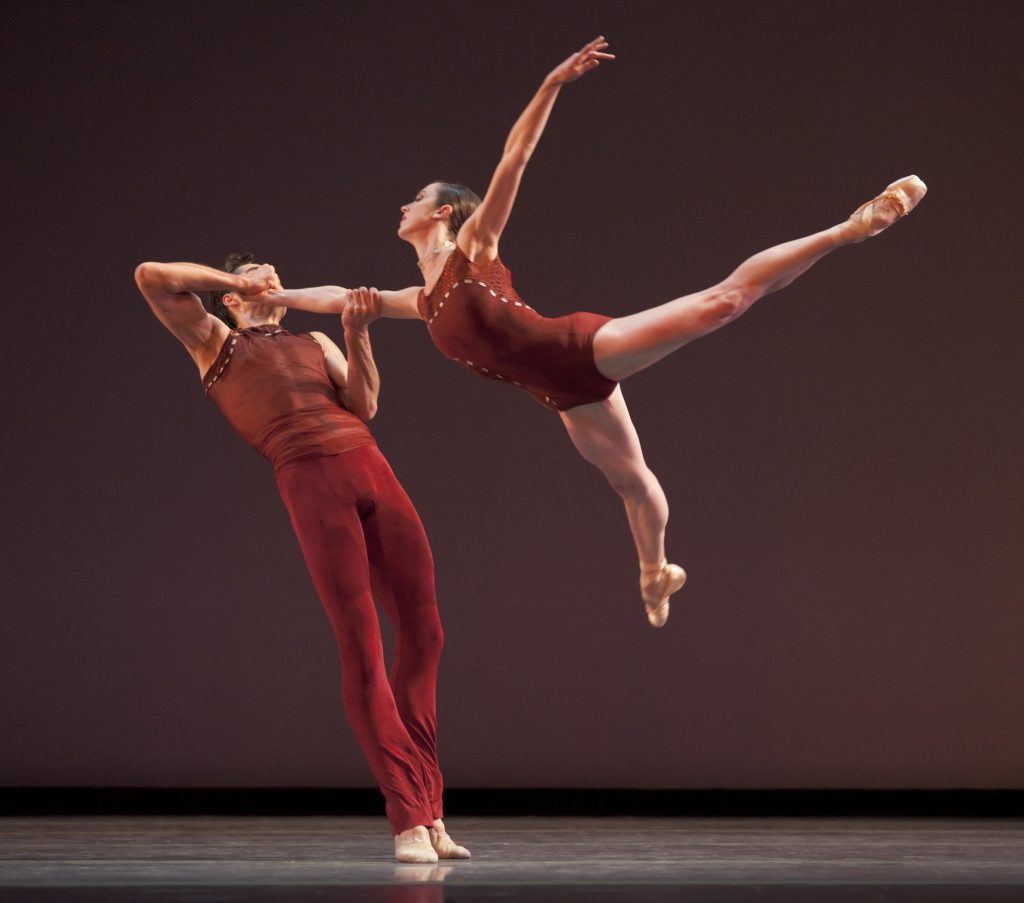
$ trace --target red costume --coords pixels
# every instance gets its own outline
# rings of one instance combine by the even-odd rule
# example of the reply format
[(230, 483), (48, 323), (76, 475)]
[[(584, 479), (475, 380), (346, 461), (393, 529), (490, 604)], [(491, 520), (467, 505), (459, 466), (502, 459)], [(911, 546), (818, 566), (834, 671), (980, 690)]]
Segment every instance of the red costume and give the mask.
[[(274, 324), (231, 331), (203, 382), (206, 393), (245, 440), (273, 463), (276, 479), (315, 586), (334, 630), (341, 657), (343, 699), (348, 719), (386, 801), (387, 816), (395, 833), (442, 818), (442, 777), (437, 763), (435, 685), (443, 637), (436, 604), (432, 555), (420, 520), (364, 423), (343, 407), (328, 375), (322, 347), (309, 335), (292, 335)], [(394, 624), (395, 646), (390, 683), (387, 677), (374, 597)]]
[(545, 318), (523, 302), (511, 285), (511, 274), (497, 258), (488, 265), (474, 265), (457, 246), (451, 253), (431, 294), (420, 293), (418, 305), (420, 316), (426, 322), (431, 339), (445, 356), (485, 377), (522, 387), (544, 406), (561, 410), (606, 399), (618, 384), (597, 371), (593, 354), (593, 336), (609, 317), (583, 312), (556, 318)]

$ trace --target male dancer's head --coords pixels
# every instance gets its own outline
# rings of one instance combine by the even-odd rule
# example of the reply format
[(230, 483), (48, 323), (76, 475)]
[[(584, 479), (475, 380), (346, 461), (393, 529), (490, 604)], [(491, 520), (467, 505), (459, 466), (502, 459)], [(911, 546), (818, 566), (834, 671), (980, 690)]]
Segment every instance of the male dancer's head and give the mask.
[[(210, 312), (232, 328), (242, 328), (269, 323), (279, 324), (287, 308), (266, 303), (260, 300), (262, 296), (244, 296), (232, 291), (209, 291)], [(229, 273), (240, 275), (256, 270), (261, 266), (252, 253), (231, 252), (224, 261), (223, 270)], [(264, 264), (271, 267), (274, 284), (273, 288), (280, 290), (282, 286), (276, 272), (270, 264)]]

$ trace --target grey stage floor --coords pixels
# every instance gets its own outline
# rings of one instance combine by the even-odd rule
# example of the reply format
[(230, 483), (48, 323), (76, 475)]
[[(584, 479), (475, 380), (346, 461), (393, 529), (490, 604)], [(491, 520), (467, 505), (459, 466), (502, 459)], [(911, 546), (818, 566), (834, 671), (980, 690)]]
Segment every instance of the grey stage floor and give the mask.
[(473, 860), (421, 867), (396, 864), (384, 819), (313, 817), (41, 817), (0, 819), (0, 901), (138, 901), (335, 900), (401, 903), (472, 903), (476, 901), (661, 901), (832, 901), (906, 903), (1024, 900), (1024, 823), (1011, 820), (822, 819), (498, 818), (449, 819), (449, 830), (473, 850)]

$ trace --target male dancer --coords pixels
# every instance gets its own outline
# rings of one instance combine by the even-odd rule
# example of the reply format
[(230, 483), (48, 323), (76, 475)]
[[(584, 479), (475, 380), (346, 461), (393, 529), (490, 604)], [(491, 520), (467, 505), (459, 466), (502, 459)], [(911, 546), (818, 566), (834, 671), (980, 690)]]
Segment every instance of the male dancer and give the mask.
[[(267, 303), (265, 291), (282, 289), (273, 266), (256, 263), (251, 255), (231, 255), (222, 271), (191, 263), (143, 263), (136, 269), (136, 282), (157, 318), (181, 341), (197, 365), (205, 391), (243, 438), (273, 464), (276, 482), (289, 513), (312, 578), (333, 627), (341, 656), (343, 699), (348, 719), (384, 796), (398, 860), (405, 862), (435, 862), (440, 858), (469, 858), (470, 852), (447, 836), (442, 818), (442, 779), (436, 756), (436, 675), (443, 639), (435, 595), (432, 556), (419, 517), (364, 424), (375, 415), (379, 384), (367, 325), (381, 314), (377, 290), (326, 287), (302, 290), (302, 294), (345, 303), (342, 321), (349, 358), (322, 332), (292, 336), (279, 325), (287, 308)], [(395, 647), (391, 677), (387, 679), (374, 597), (394, 624)], [(196, 292), (209, 292), (216, 317), (207, 312)]]

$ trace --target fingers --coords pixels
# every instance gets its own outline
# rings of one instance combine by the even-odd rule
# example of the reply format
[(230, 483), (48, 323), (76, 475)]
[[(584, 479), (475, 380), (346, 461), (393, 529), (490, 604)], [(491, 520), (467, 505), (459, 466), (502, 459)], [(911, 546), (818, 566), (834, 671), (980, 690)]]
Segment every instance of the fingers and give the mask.
[(602, 60), (615, 60), (615, 55), (604, 51), (609, 45), (602, 35), (587, 43), (576, 55), (573, 67), (581, 74), (596, 68)]
[(376, 288), (370, 287), (369, 292), (368, 305), (367, 310), (375, 317), (379, 317), (381, 310), (381, 297), (379, 292)]
[(341, 317), (343, 326), (347, 329), (361, 329), (380, 316), (381, 302), (378, 290), (374, 288), (361, 287), (350, 289), (349, 297)]
[(268, 291), (281, 290), (282, 286), (275, 268), (268, 264), (263, 264), (246, 272), (243, 277), (248, 283), (248, 290), (241, 293), (247, 295), (260, 295)]
[(599, 36), (586, 44), (579, 52), (581, 56), (594, 57), (599, 57), (605, 59), (614, 59), (615, 55), (603, 52), (609, 45), (607, 41), (603, 36)]

